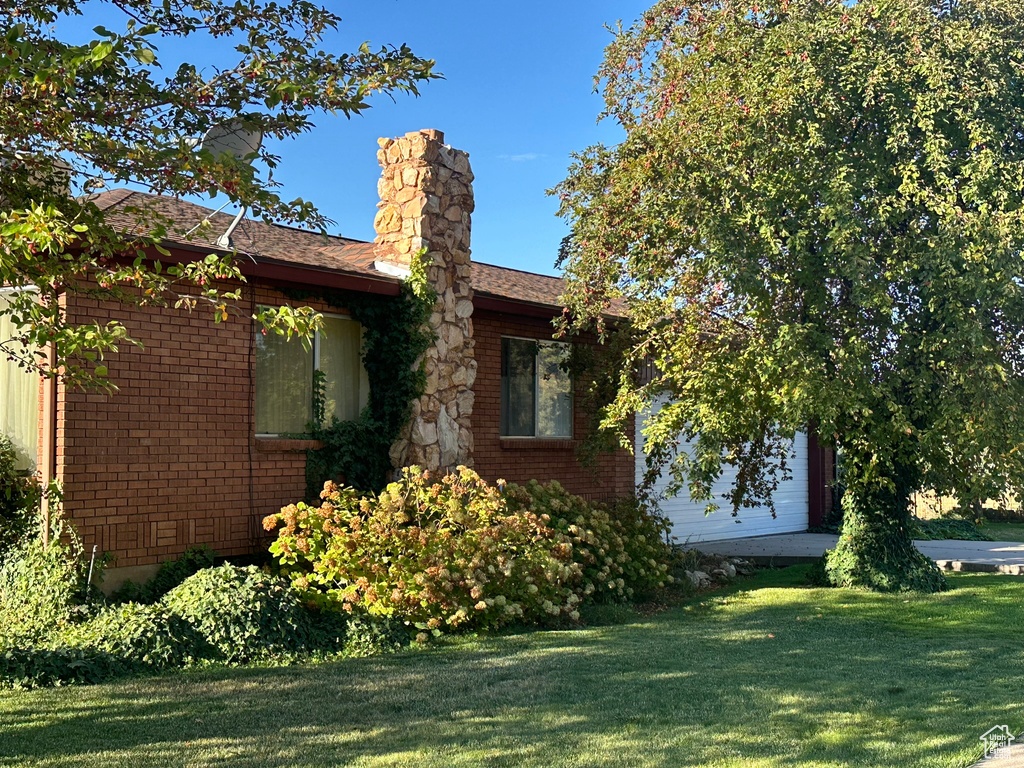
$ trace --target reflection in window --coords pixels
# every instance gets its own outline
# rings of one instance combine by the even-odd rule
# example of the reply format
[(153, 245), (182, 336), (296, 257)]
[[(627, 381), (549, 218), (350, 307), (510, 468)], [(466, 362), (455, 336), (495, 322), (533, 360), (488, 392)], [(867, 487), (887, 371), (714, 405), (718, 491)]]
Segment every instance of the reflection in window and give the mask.
[(570, 347), (566, 343), (513, 338), (502, 338), (501, 435), (511, 437), (572, 437), (572, 385), (570, 377), (564, 366)]

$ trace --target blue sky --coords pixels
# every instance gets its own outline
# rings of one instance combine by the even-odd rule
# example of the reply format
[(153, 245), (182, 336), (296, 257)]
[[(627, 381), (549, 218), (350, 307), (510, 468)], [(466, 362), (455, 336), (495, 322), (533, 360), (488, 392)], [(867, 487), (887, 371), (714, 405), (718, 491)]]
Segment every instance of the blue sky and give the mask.
[[(362, 42), (408, 44), (417, 55), (437, 60), (437, 69), (447, 78), (426, 84), (420, 97), (378, 98), (364, 115), (350, 119), (322, 115), (312, 133), (270, 148), (283, 158), (276, 174), (285, 196), (312, 200), (335, 224), (333, 231), (351, 237), (372, 240), (379, 168), (376, 162), (376, 139), (423, 128), (440, 128), (451, 145), (469, 152), (475, 176), (476, 211), (473, 216), (472, 251), (475, 260), (553, 274), (558, 245), (568, 229), (555, 215), (558, 204), (544, 193), (564, 177), (572, 152), (599, 141), (615, 143), (621, 135), (612, 122), (595, 123), (603, 103), (593, 91), (593, 78), (611, 36), (603, 24), (630, 23), (650, 4), (631, 0), (560, 0), (496, 3), (468, 0), (428, 3), (404, 0), (326, 3), (344, 19), (337, 33), (330, 36), (324, 46), (336, 51), (352, 50)], [(165, 65), (184, 57), (200, 65), (215, 53), (203, 45), (163, 43), (159, 54)], [(76, 22), (82, 35), (101, 22), (112, 28), (118, 17), (96, 4)]]

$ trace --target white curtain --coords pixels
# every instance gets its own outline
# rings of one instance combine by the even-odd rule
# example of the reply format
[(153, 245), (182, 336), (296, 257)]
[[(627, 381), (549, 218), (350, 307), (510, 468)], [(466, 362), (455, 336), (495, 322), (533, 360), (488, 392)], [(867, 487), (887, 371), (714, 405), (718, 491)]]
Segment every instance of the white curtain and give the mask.
[(255, 426), (257, 434), (304, 434), (312, 417), (312, 395), (313, 353), (305, 349), (300, 340), (293, 336), (290, 340), (274, 333), (264, 335), (257, 333), (255, 346), (256, 368), (255, 407)]
[(307, 433), (312, 416), (312, 390), (314, 365), (324, 373), (325, 395), (325, 423), (329, 424), (334, 415), (341, 421), (356, 419), (368, 400), (369, 381), (361, 359), (362, 328), (359, 323), (346, 317), (324, 316), (323, 330), (317, 334), (311, 350), (306, 350), (297, 338), (288, 339), (275, 334), (257, 334), (255, 347), (256, 365), (256, 434), (278, 435)]
[(343, 421), (356, 419), (367, 401), (369, 388), (367, 375), (361, 361), (361, 342), (362, 330), (359, 323), (349, 318), (325, 316), (323, 330), (318, 339), (319, 359), (319, 368), (325, 375), (325, 422), (329, 424), (333, 416)]
[[(18, 366), (16, 361), (8, 359), (11, 352), (19, 353), (25, 350), (23, 346), (10, 341), (16, 333), (17, 329), (8, 316), (4, 315), (0, 317), (0, 343), (7, 342), (0, 349), (0, 431), (12, 440), (18, 455), (18, 469), (35, 469), (36, 460), (39, 412), (39, 376)], [(4, 292), (0, 292), (0, 312), (9, 306)]]

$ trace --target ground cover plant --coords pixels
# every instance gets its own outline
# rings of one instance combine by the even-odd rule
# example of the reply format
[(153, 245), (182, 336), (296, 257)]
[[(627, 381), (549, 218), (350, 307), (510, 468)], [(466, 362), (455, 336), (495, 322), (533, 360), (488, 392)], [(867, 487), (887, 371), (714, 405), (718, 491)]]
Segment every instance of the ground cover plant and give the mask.
[(53, 685), (92, 684), (120, 676), (214, 663), (291, 663), (298, 659), (334, 655), (365, 655), (393, 650), (410, 642), (408, 628), (365, 616), (348, 617), (306, 605), (286, 580), (253, 566), (195, 567), (211, 559), (209, 551), (194, 551), (166, 566), (147, 584), (126, 591), (149, 597), (149, 603), (107, 601), (94, 586), (87, 585), (88, 567), (73, 529), (59, 525), (47, 547), (38, 536), (27, 539), (0, 561), (0, 688), (29, 688)]
[(1024, 674), (1018, 634), (1024, 622), (1020, 579), (1004, 576), (951, 574), (949, 591), (937, 594), (877, 594), (853, 589), (803, 589), (804, 568), (762, 572), (734, 591), (704, 596), (649, 617), (621, 611), (616, 624), (503, 635), (452, 637), (440, 644), (395, 655), (282, 668), (218, 668), (98, 686), (8, 693), (0, 697), (0, 764), (26, 766), (204, 766), (228, 764), (262, 766), (537, 766), (571, 765), (706, 768), (961, 768), (981, 757), (978, 737), (997, 722), (1020, 732), (1024, 726), (1018, 682)]
[(325, 617), (306, 608), (286, 581), (252, 566), (238, 567), (227, 564), (195, 573), (153, 604), (121, 603), (106, 605), (101, 598), (88, 603), (71, 598), (49, 612), (29, 604), (31, 632), (17, 631), (0, 635), (0, 687), (26, 688), (77, 683), (94, 684), (114, 677), (215, 662), (232, 664), (258, 662), (285, 663), (312, 655), (344, 653), (348, 629), (341, 617)]

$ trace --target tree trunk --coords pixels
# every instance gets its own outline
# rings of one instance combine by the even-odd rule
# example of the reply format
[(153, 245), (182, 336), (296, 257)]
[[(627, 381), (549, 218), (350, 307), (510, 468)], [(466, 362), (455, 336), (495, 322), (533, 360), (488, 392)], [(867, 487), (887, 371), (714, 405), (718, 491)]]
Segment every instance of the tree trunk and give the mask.
[(826, 554), (825, 570), (829, 580), (835, 586), (868, 588), (877, 591), (893, 592), (910, 590), (928, 592), (946, 589), (946, 581), (933, 561), (920, 553), (913, 544), (911, 529), (910, 495), (917, 489), (918, 474), (915, 466), (895, 460), (881, 464), (876, 457), (854, 456), (847, 455), (849, 462), (846, 466), (846, 488), (843, 497), (843, 521), (837, 547)]

